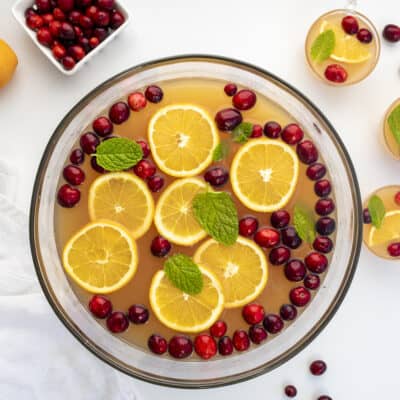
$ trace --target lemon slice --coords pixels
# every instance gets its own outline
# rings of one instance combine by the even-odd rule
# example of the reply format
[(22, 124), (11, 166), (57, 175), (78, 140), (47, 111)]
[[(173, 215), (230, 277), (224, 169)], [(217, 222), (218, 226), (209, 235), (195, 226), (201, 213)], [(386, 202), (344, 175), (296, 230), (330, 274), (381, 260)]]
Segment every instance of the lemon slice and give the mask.
[(110, 293), (119, 289), (129, 282), (133, 277), (136, 271), (138, 261), (137, 250), (135, 242), (127, 230), (122, 226), (109, 221), (100, 221), (90, 223), (85, 226), (74, 235), (66, 244), (63, 253), (63, 264), (66, 271), (73, 280), (80, 286), (90, 292), (95, 293)]
[(154, 203), (152, 195), (146, 185), (141, 179), (130, 173), (124, 172), (117, 172), (103, 175), (97, 178), (92, 184), (89, 191), (89, 200), (88, 204), (90, 219), (94, 221), (101, 219), (112, 220), (125, 226), (134, 238), (138, 238), (146, 233), (152, 222), (154, 211)]
[(279, 209), (285, 206), (290, 199), (295, 189), (298, 179), (299, 162), (296, 154), (290, 146), (280, 141), (265, 139), (258, 139), (253, 141), (250, 141), (239, 149), (234, 158), (231, 167), (231, 181), (233, 190), (241, 202), (251, 210), (265, 212), (271, 212)]
[(159, 168), (164, 172), (169, 175), (177, 177), (187, 177), (197, 175), (203, 171), (212, 161), (212, 153), (219, 141), (219, 137), (214, 122), (210, 117), (206, 111), (196, 106), (188, 104), (177, 104), (163, 107), (151, 118), (148, 130), (149, 141), (153, 157)]
[(234, 245), (228, 246), (223, 245), (212, 239), (206, 241), (198, 248), (194, 256), (194, 262), (206, 268), (214, 274), (222, 285), (226, 308), (240, 307), (252, 301), (261, 294), (264, 289), (267, 282), (268, 274), (268, 266), (264, 252), (251, 240), (240, 237)]
[(197, 178), (185, 178), (176, 181), (166, 188), (160, 197), (156, 206), (154, 222), (160, 234), (175, 244), (179, 244), (185, 246), (189, 246), (194, 244), (204, 238), (207, 234), (199, 224), (195, 218), (192, 209), (192, 201), (196, 194), (206, 189), (206, 184), (201, 180)]
[(368, 241), (370, 247), (374, 247), (380, 245), (385, 244), (391, 241), (400, 239), (400, 210), (395, 210), (386, 213), (383, 220), (381, 227), (378, 229), (372, 226), (370, 230)]
[(154, 276), (152, 280), (149, 295), (152, 308), (158, 319), (166, 326), (177, 331), (186, 332), (199, 332), (207, 329), (217, 320), (224, 308), (224, 298), (221, 286), (217, 279), (212, 273), (201, 267), (199, 267), (203, 277), (203, 290), (198, 295), (189, 295), (172, 285), (164, 271), (158, 271)]
[(333, 52), (330, 57), (331, 58), (337, 61), (348, 63), (360, 63), (368, 60), (371, 56), (370, 45), (361, 43), (354, 35), (349, 35), (345, 33), (341, 26), (331, 24), (327, 21), (323, 21), (320, 28), (320, 33), (330, 29), (334, 31), (335, 37), (335, 47)]

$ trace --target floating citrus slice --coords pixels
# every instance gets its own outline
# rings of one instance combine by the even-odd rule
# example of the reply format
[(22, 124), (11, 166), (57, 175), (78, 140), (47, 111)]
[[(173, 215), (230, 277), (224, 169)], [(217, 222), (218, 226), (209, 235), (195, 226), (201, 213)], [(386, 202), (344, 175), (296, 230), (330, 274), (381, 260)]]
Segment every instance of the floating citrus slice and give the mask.
[(99, 177), (92, 183), (89, 193), (89, 214), (92, 221), (103, 219), (111, 220), (120, 223), (126, 227), (134, 238), (138, 238), (144, 234), (149, 228), (152, 222), (154, 211), (154, 203), (152, 195), (146, 185), (142, 180), (131, 173), (123, 172), (117, 172), (103, 175)]
[(199, 224), (195, 218), (192, 209), (192, 202), (195, 195), (206, 188), (206, 184), (201, 180), (197, 178), (184, 178), (176, 181), (169, 186), (167, 188), (160, 197), (156, 206), (155, 215), (155, 224), (160, 234), (172, 242), (180, 245), (189, 246), (194, 244), (204, 238), (207, 234)]
[(295, 189), (298, 178), (299, 162), (296, 154), (290, 146), (280, 141), (268, 139), (259, 139), (250, 141), (239, 149), (234, 158), (231, 167), (231, 179), (232, 187), (236, 195), (244, 205), (254, 211), (271, 212), (279, 209), (285, 206), (290, 199)]
[(381, 227), (378, 229), (372, 226), (370, 232), (368, 240), (369, 246), (372, 247), (378, 246), (383, 244), (387, 244), (391, 241), (400, 239), (400, 210), (393, 210), (385, 214)]
[(127, 230), (122, 226), (109, 221), (96, 221), (88, 224), (76, 233), (67, 243), (63, 252), (63, 264), (66, 271), (73, 280), (80, 286), (90, 292), (95, 293), (110, 293), (119, 289), (129, 282), (133, 277), (136, 271), (138, 261), (136, 244)]
[(148, 132), (150, 146), (154, 160), (162, 171), (169, 175), (177, 177), (185, 177), (197, 175), (203, 171), (212, 161), (212, 152), (218, 143), (219, 139), (215, 124), (206, 111), (194, 105), (180, 104), (163, 107), (153, 115), (150, 121)]
[(183, 332), (199, 332), (207, 329), (217, 320), (224, 308), (224, 298), (221, 286), (215, 275), (200, 266), (203, 278), (203, 290), (198, 295), (189, 295), (172, 285), (164, 271), (158, 271), (153, 277), (149, 293), (150, 301), (153, 310), (157, 317), (163, 324), (172, 329)]
[(215, 274), (222, 286), (225, 299), (225, 308), (232, 308), (242, 306), (252, 301), (261, 294), (267, 282), (268, 274), (268, 268), (265, 255), (261, 249), (251, 240), (239, 237), (236, 243), (231, 246), (226, 246), (217, 242), (213, 239), (208, 240), (199, 247), (194, 256), (195, 263), (202, 266)]

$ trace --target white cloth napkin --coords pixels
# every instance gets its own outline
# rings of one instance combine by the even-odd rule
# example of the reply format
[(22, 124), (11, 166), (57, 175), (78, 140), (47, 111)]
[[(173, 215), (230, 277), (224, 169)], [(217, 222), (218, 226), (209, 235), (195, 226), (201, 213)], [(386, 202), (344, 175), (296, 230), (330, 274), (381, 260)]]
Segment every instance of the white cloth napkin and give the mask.
[(98, 359), (82, 346), (64, 327), (54, 314), (41, 291), (39, 284), (36, 278), (30, 252), (28, 238), (28, 217), (13, 206), (16, 179), (4, 163), (0, 161), (0, 400), (138, 400), (132, 379), (116, 371)]

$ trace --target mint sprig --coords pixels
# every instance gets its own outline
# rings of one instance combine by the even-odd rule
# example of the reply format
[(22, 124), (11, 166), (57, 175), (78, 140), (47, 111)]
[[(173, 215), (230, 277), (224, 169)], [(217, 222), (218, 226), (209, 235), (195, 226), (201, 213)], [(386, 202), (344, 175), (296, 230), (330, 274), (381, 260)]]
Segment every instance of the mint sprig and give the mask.
[(294, 226), (296, 231), (299, 236), (304, 242), (311, 243), (315, 240), (316, 235), (315, 228), (315, 221), (312, 212), (308, 209), (304, 207), (299, 205), (295, 205), (294, 210)]
[(396, 141), (400, 146), (400, 105), (399, 105), (393, 109), (388, 118), (388, 123), (390, 130)]
[(368, 205), (368, 209), (371, 217), (371, 221), (372, 225), (378, 229), (381, 227), (383, 219), (386, 213), (384, 204), (382, 200), (379, 196), (375, 195), (373, 195), (369, 200)]
[(225, 141), (221, 141), (215, 148), (213, 152), (212, 159), (215, 162), (221, 161), (222, 160), (228, 156), (229, 152), (229, 145), (228, 141), (224, 140)]
[(319, 34), (312, 44), (311, 49), (311, 57), (314, 61), (321, 62), (329, 58), (333, 51), (335, 47), (335, 34), (333, 30), (327, 30)]
[(252, 134), (253, 124), (252, 124), (248, 122), (241, 122), (237, 127), (233, 129), (232, 134), (233, 141), (239, 143), (245, 143), (251, 135)]
[(191, 258), (183, 254), (175, 254), (167, 259), (164, 265), (164, 271), (168, 278), (174, 286), (186, 293), (192, 295), (199, 294), (203, 288), (203, 278), (199, 267), (195, 264)]
[(192, 205), (195, 217), (204, 230), (217, 241), (225, 245), (231, 245), (236, 242), (238, 235), (238, 214), (234, 203), (230, 195), (225, 192), (211, 192), (199, 193), (194, 197)]
[(98, 146), (94, 155), (98, 164), (106, 170), (109, 171), (122, 171), (134, 166), (143, 158), (143, 154), (141, 146), (134, 141), (124, 138), (113, 138), (102, 142), (99, 146)]

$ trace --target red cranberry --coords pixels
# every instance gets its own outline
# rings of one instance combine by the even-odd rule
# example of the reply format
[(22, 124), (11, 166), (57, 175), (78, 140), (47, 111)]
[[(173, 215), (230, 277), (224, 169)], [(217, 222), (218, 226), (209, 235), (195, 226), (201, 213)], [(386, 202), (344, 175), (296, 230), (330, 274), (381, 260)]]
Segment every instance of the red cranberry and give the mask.
[(202, 358), (206, 360), (211, 358), (215, 356), (217, 352), (217, 345), (215, 339), (211, 336), (207, 334), (199, 334), (195, 339), (194, 344), (195, 352)]
[(141, 146), (143, 154), (143, 158), (147, 158), (150, 154), (150, 150), (149, 146), (147, 142), (143, 140), (137, 140), (136, 142)]
[(263, 320), (265, 313), (263, 306), (259, 304), (253, 303), (252, 303), (243, 307), (242, 314), (243, 317), (246, 322), (252, 325), (260, 323)]
[(133, 170), (135, 174), (139, 177), (144, 180), (152, 176), (156, 173), (156, 167), (151, 161), (147, 160), (141, 160), (134, 166)]
[(61, 61), (63, 66), (66, 70), (70, 70), (74, 68), (76, 64), (75, 60), (70, 56), (65, 56)]
[(83, 37), (84, 35), (82, 30), (79, 26), (75, 26), (73, 27), (74, 29), (76, 39), (79, 39)]
[(69, 165), (64, 168), (63, 172), (63, 176), (65, 180), (69, 183), (73, 185), (78, 185), (82, 184), (85, 178), (85, 174), (84, 173), (79, 167), (73, 165)]
[(135, 93), (131, 93), (128, 97), (128, 104), (133, 111), (139, 111), (145, 107), (147, 103), (147, 101), (145, 97), (142, 93), (138, 92), (133, 92)]
[(278, 123), (274, 121), (270, 121), (265, 124), (263, 129), (265, 136), (266, 136), (270, 138), (278, 138), (282, 130), (281, 125)]
[(74, 25), (76, 25), (80, 24), (80, 17), (82, 14), (81, 12), (76, 10), (72, 10), (68, 15), (68, 21), (70, 22)]
[(110, 315), (112, 311), (112, 302), (105, 297), (100, 295), (94, 295), (89, 302), (89, 309), (90, 311), (95, 317), (103, 319)]
[(357, 39), (362, 43), (363, 43), (367, 44), (371, 42), (373, 38), (372, 33), (367, 29), (363, 28), (362, 30), (361, 28), (357, 34)]
[(283, 210), (279, 210), (272, 213), (270, 219), (271, 223), (274, 228), (280, 229), (284, 228), (289, 224), (290, 220), (290, 215), (287, 211)]
[(232, 341), (229, 336), (224, 336), (220, 338), (218, 342), (218, 346), (219, 354), (223, 356), (229, 355), (232, 354), (233, 350), (233, 346)]
[(61, 22), (59, 33), (59, 37), (62, 39), (67, 40), (74, 40), (75, 38), (75, 32), (72, 25), (70, 23), (66, 22)]
[(37, 38), (40, 44), (41, 43), (43, 45), (47, 47), (51, 47), (53, 43), (53, 38), (49, 29), (50, 28), (45, 27), (41, 27), (37, 32)]
[(242, 117), (241, 112), (232, 108), (228, 108), (222, 110), (217, 113), (215, 117), (215, 121), (220, 131), (230, 131), (232, 130), (242, 122)]
[(275, 334), (279, 332), (283, 329), (284, 324), (282, 319), (278, 315), (274, 314), (269, 314), (265, 316), (263, 323), (264, 328), (271, 334)]
[(244, 351), (248, 349), (250, 345), (250, 342), (248, 334), (243, 330), (236, 330), (233, 335), (233, 344), (234, 348), (238, 351)]
[(323, 396), (319, 396), (317, 400), (332, 400), (332, 399), (331, 397), (326, 395), (321, 395)]
[(84, 154), (82, 150), (80, 149), (75, 149), (71, 152), (70, 156), (70, 160), (72, 164), (78, 165), (82, 164), (84, 160)]
[(281, 306), (280, 311), (280, 315), (283, 320), (289, 321), (294, 320), (297, 316), (297, 311), (296, 307), (291, 304), (285, 304)]
[(149, 86), (148, 86), (145, 91), (145, 96), (148, 101), (152, 103), (159, 103), (163, 98), (163, 93), (162, 89), (159, 86), (153, 85)]
[(333, 247), (333, 243), (331, 239), (327, 237), (321, 236), (320, 236), (316, 238), (313, 243), (313, 247), (315, 250), (325, 254), (330, 252), (331, 251)]
[(157, 334), (154, 334), (149, 337), (148, 342), (148, 346), (150, 350), (154, 353), (159, 355), (163, 354), (167, 351), (168, 347), (168, 346), (167, 342), (165, 338)]
[(94, 120), (92, 126), (95, 133), (102, 137), (104, 137), (110, 135), (113, 131), (113, 126), (112, 122), (106, 117), (102, 116)]
[(36, 30), (40, 28), (44, 25), (44, 21), (42, 17), (38, 15), (29, 15), (26, 19), (26, 23), (29, 28), (33, 30)]
[(272, 228), (261, 228), (261, 229), (257, 231), (254, 237), (255, 242), (260, 246), (265, 248), (269, 248), (273, 247), (279, 243), (280, 241), (280, 235), (278, 231)]
[(394, 200), (396, 204), (400, 206), (400, 191), (396, 193), (394, 197)]
[(107, 319), (106, 323), (109, 330), (113, 333), (120, 333), (124, 331), (128, 328), (129, 324), (129, 322), (127, 316), (122, 312), (116, 311), (111, 314)]
[(33, 15), (37, 15), (37, 14), (34, 8), (32, 7), (30, 7), (26, 9), (24, 14), (25, 18), (26, 18)]
[(204, 175), (204, 180), (214, 187), (218, 187), (223, 185), (227, 182), (229, 178), (229, 174), (227, 170), (225, 168), (221, 167), (214, 167), (207, 170)]
[(318, 376), (324, 374), (327, 369), (327, 366), (325, 362), (321, 360), (315, 360), (317, 361), (313, 361), (310, 366), (310, 371), (313, 375)]
[(91, 154), (95, 153), (96, 149), (100, 142), (99, 138), (93, 133), (89, 132), (84, 134), (83, 134), (80, 139), (80, 145), (83, 151), (87, 154)]
[(105, 169), (97, 163), (97, 161), (96, 157), (91, 157), (90, 161), (91, 165), (91, 166), (96, 172), (100, 173), (104, 173), (105, 171)]
[(289, 249), (283, 246), (279, 246), (274, 248), (270, 251), (269, 258), (271, 264), (276, 265), (281, 265), (285, 263), (289, 260), (291, 254)]
[(110, 15), (107, 11), (103, 11), (101, 10), (97, 12), (94, 17), (94, 22), (96, 26), (101, 27), (103, 28), (108, 26), (110, 23)]
[(86, 8), (85, 15), (91, 19), (93, 21), (97, 12), (99, 11), (98, 7), (94, 6), (95, 5), (90, 5), (90, 6)]
[(211, 326), (210, 331), (211, 335), (218, 338), (224, 336), (227, 330), (227, 326), (225, 322), (220, 320), (218, 320)]
[(115, 0), (97, 0), (97, 5), (102, 9), (110, 11), (115, 7)]
[(372, 221), (370, 213), (368, 208), (365, 208), (363, 211), (363, 223), (366, 224), (370, 224)]
[(158, 175), (151, 176), (153, 177), (148, 178), (147, 183), (149, 189), (153, 192), (157, 192), (161, 190), (164, 185), (164, 178)]
[(168, 350), (171, 356), (175, 358), (181, 359), (190, 356), (193, 350), (193, 345), (191, 341), (188, 337), (179, 335), (171, 338), (169, 342)]
[(387, 41), (392, 42), (398, 42), (400, 39), (400, 27), (396, 25), (392, 24), (388, 24), (390, 25), (386, 25), (383, 31), (383, 36)]
[(89, 16), (85, 15), (80, 15), (79, 20), (79, 25), (83, 28), (87, 29), (91, 29), (93, 26), (93, 22), (91, 18)]
[(68, 54), (74, 58), (74, 60), (78, 62), (79, 61), (85, 56), (85, 52), (83, 48), (81, 46), (77, 45), (73, 45), (68, 48)]
[(130, 307), (128, 311), (128, 316), (130, 321), (135, 324), (143, 324), (147, 322), (149, 318), (149, 312), (147, 308), (146, 308), (142, 305), (137, 305), (135, 304)]
[(347, 71), (340, 65), (336, 64), (332, 64), (327, 66), (324, 73), (327, 80), (337, 83), (342, 83), (346, 81), (348, 76)]
[(59, 8), (57, 7), (58, 8), (54, 8), (53, 13), (54, 19), (60, 21), (64, 21), (66, 20), (66, 16), (64, 12)]
[(318, 275), (314, 274), (308, 274), (304, 279), (304, 286), (308, 289), (312, 290), (316, 290), (320, 285), (320, 279)]
[(245, 237), (250, 237), (257, 231), (258, 227), (258, 221), (256, 218), (252, 217), (244, 217), (246, 218), (242, 218), (239, 222), (239, 234)]
[(36, 0), (35, 3), (37, 8), (40, 13), (45, 13), (51, 11), (52, 5), (50, 0)]
[(319, 234), (322, 235), (326, 236), (331, 234), (335, 231), (336, 225), (335, 220), (329, 217), (322, 217), (317, 221), (316, 225), (316, 229)]
[(356, 18), (352, 16), (347, 16), (342, 19), (342, 27), (345, 32), (350, 35), (356, 34), (358, 32), (359, 28), (358, 22)]
[(291, 260), (285, 265), (284, 272), (288, 280), (293, 281), (300, 281), (305, 278), (306, 272), (306, 268), (303, 262), (299, 260), (295, 259), (294, 259), (292, 260)]
[(69, 11), (73, 10), (74, 6), (74, 0), (57, 0), (57, 4), (60, 9), (65, 12), (69, 12)]
[(237, 87), (236, 85), (232, 83), (229, 83), (225, 85), (224, 90), (227, 96), (231, 96), (235, 95), (237, 91)]
[(152, 240), (151, 245), (151, 251), (153, 255), (159, 257), (163, 257), (167, 255), (171, 249), (171, 245), (169, 241), (163, 237), (161, 236), (157, 236)]
[(129, 118), (130, 110), (127, 104), (123, 102), (117, 102), (111, 106), (109, 113), (109, 117), (113, 123), (117, 124), (121, 124), (127, 120)]
[(284, 390), (286, 395), (286, 396), (291, 397), (295, 397), (297, 394), (297, 390), (295, 386), (291, 385), (287, 385)]
[(293, 145), (298, 143), (302, 140), (304, 136), (304, 132), (303, 131), (298, 125), (293, 123), (286, 126), (283, 130), (281, 136), (284, 142), (288, 144)]
[[(105, 28), (102, 28), (98, 27), (93, 30), (93, 36), (98, 38), (100, 42), (104, 41), (107, 37), (109, 35), (109, 31)], [(90, 36), (89, 34), (88, 36)]]
[(318, 274), (323, 273), (326, 269), (328, 265), (328, 261), (325, 255), (315, 252), (310, 252), (305, 258), (305, 263), (308, 269), (313, 272)]
[(306, 171), (306, 175), (307, 175), (309, 179), (314, 180), (318, 180), (322, 178), (326, 173), (326, 168), (323, 164), (319, 163), (316, 163), (309, 166)]
[(89, 40), (89, 44), (92, 49), (98, 46), (100, 42), (98, 38), (94, 37), (91, 37)]
[(250, 109), (255, 105), (256, 101), (256, 94), (252, 91), (247, 89), (243, 89), (236, 93), (233, 97), (232, 102), (235, 108), (239, 109), (240, 110), (246, 110)]
[(388, 246), (387, 249), (388, 252), (391, 257), (400, 257), (400, 242), (396, 242), (398, 243), (393, 243)]
[(54, 22), (54, 16), (52, 14), (48, 13), (43, 15), (42, 16), (43, 20), (45, 25), (49, 25), (53, 20)]
[(91, 5), (92, 1), (93, 0), (75, 0), (76, 6), (82, 8), (89, 7)]
[(314, 190), (317, 196), (321, 197), (325, 197), (329, 195), (331, 192), (331, 186), (330, 181), (326, 179), (322, 179), (322, 180), (317, 181), (314, 186)]
[(305, 140), (297, 145), (297, 153), (301, 161), (306, 164), (311, 164), (315, 162), (318, 158), (318, 151), (315, 146), (313, 142), (309, 140)]
[(262, 343), (263, 341), (267, 339), (268, 335), (264, 328), (260, 325), (254, 325), (249, 328), (249, 332), (248, 332), (250, 339), (253, 343), (258, 344)]
[(65, 184), (59, 188), (57, 199), (58, 199), (58, 203), (62, 206), (67, 208), (71, 208), (73, 207), (79, 202), (80, 198), (80, 191), (76, 188), (71, 187), (69, 184)]
[(61, 22), (59, 21), (52, 21), (49, 25), (49, 29), (53, 37), (53, 38), (57, 38), (59, 35), (61, 27)]
[(300, 287), (293, 288), (290, 292), (289, 296), (291, 301), (295, 306), (302, 307), (306, 305), (310, 300), (311, 296), (309, 291), (305, 287), (299, 286)]
[(110, 27), (114, 30), (118, 29), (125, 21), (125, 17), (124, 16), (121, 12), (117, 11), (114, 11), (111, 15), (110, 23)]
[(319, 215), (324, 216), (331, 214), (334, 210), (335, 209), (335, 205), (332, 199), (328, 198), (325, 198), (318, 200), (315, 206), (315, 210)]
[(282, 241), (285, 245), (292, 249), (296, 249), (302, 244), (302, 240), (301, 239), (298, 235), (296, 231), (293, 227), (288, 227), (286, 228), (285, 228), (281, 231)]
[(263, 133), (263, 129), (261, 125), (255, 124), (254, 123), (252, 130), (252, 134), (251, 132), (250, 138), (256, 138), (261, 137)]

